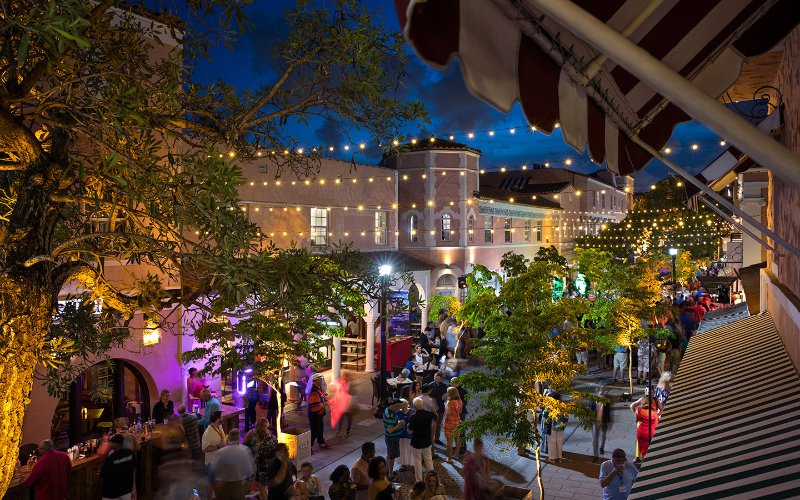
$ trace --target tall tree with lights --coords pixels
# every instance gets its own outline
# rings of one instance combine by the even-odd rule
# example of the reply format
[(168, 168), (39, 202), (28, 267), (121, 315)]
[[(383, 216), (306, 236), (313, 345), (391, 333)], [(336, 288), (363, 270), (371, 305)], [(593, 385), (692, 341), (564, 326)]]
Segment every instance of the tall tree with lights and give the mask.
[[(270, 174), (312, 177), (320, 170), (320, 149), (300, 154), (286, 124), (319, 117), (377, 139), (395, 136), (397, 126), (425, 115), (420, 103), (404, 101), (395, 93), (404, 71), (403, 37), (386, 31), (356, 0), (298, 1), (285, 17), (286, 37), (270, 48), (277, 70), (274, 78), (252, 89), (236, 89), (222, 82), (208, 86), (192, 81), (192, 64), (218, 44), (231, 42), (247, 22), (241, 3), (219, 0), (134, 2), (118, 0), (7, 0), (0, 9), (0, 359), (0, 497), (5, 491), (13, 473), (25, 410), (38, 364), (51, 381), (70, 373), (58, 366), (124, 339), (126, 329), (111, 327), (141, 311), (156, 322), (164, 305), (201, 309), (212, 316), (248, 307), (248, 299), (259, 290), (259, 269), (272, 263), (275, 255), (259, 246), (258, 231), (239, 210), (237, 188), (243, 180), (239, 168), (229, 161), (259, 161), (261, 151), (271, 156)], [(86, 289), (86, 300), (103, 299), (103, 313), (93, 325), (107, 337), (100, 345), (81, 341), (69, 332), (86, 330), (52, 327), (60, 293), (67, 283)], [(112, 268), (127, 270), (125, 276), (113, 275)], [(54, 392), (64, 384), (47, 383)]]
[(724, 219), (705, 206), (696, 211), (689, 208), (684, 202), (684, 183), (676, 177), (669, 177), (651, 186), (648, 192), (637, 195), (624, 220), (620, 222), (603, 224), (598, 235), (581, 236), (576, 243), (576, 247), (607, 251), (620, 258), (627, 258), (633, 254), (643, 254), (649, 252), (666, 253), (667, 248), (676, 247), (700, 259), (708, 260), (716, 258), (720, 239), (724, 236), (730, 234), (730, 227)]

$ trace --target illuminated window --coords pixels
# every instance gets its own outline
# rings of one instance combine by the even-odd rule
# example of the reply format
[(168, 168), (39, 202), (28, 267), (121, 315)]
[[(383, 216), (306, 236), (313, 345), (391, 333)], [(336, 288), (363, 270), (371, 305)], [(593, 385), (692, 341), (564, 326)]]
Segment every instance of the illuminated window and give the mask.
[(310, 242), (312, 247), (325, 247), (328, 243), (328, 211), (323, 208), (311, 208)]
[(504, 240), (507, 244), (512, 242), (512, 228), (513, 218), (504, 218)]
[(531, 233), (532, 223), (531, 219), (526, 219), (524, 222), (524, 239), (527, 243), (531, 241)]
[(451, 233), (452, 225), (452, 217), (448, 214), (443, 214), (441, 221), (441, 237), (442, 241), (451, 241), (452, 237)]
[(467, 220), (467, 238), (469, 243), (473, 243), (474, 241), (474, 225), (475, 221), (474, 216), (470, 215)]
[(537, 221), (536, 230), (536, 239), (537, 243), (542, 241), (542, 236), (543, 222), (540, 220)]
[(408, 219), (409, 233), (409, 242), (418, 242), (418, 215), (410, 215)]
[(484, 239), (486, 243), (493, 243), (493, 216), (484, 216)]
[(387, 243), (388, 219), (388, 212), (384, 211), (376, 211), (374, 220), (375, 222), (375, 244), (382, 245)]

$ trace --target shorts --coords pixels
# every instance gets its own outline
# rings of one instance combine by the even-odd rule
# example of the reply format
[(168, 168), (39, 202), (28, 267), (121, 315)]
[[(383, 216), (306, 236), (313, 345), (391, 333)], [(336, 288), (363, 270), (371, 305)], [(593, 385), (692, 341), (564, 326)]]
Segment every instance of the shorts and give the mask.
[(619, 369), (623, 370), (627, 369), (628, 363), (628, 353), (615, 353), (613, 363), (613, 369)]
[(387, 459), (394, 459), (400, 456), (400, 437), (393, 437), (385, 436), (385, 443), (387, 447)]

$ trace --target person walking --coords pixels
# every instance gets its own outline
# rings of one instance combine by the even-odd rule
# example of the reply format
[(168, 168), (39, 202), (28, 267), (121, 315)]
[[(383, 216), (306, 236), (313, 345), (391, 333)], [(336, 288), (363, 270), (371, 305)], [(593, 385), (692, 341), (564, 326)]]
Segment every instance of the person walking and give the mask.
[(427, 470), (434, 470), (432, 455), (433, 435), (437, 420), (436, 414), (424, 408), (424, 402), (422, 398), (417, 398), (413, 400), (413, 405), (416, 411), (412, 417), (408, 424), (408, 431), (411, 436), (410, 444), (416, 481), (422, 481), (423, 477), (422, 470), (423, 461)]
[(186, 406), (182, 404), (178, 409), (178, 414), (181, 418), (181, 422), (187, 442), (190, 453), (193, 460), (198, 460), (202, 459), (201, 437), (200, 437), (198, 420), (196, 415), (187, 412)]
[(654, 392), (654, 397), (660, 404), (661, 409), (665, 408), (667, 400), (671, 391), (672, 384), (674, 381), (674, 374), (670, 371), (666, 371), (662, 373)]
[(464, 462), (464, 500), (488, 500), (494, 497), (489, 490), (488, 483), (490, 477), (489, 468), (489, 461), (484, 452), (484, 447), (482, 439), (477, 436), (473, 441), (473, 449), (472, 453), (468, 454)]
[[(611, 413), (612, 407), (610, 401), (592, 401), (589, 405), (590, 410), (596, 415), (592, 422), (592, 445), (593, 455), (596, 459), (600, 455), (604, 454), (604, 448), (606, 441), (607, 433), (611, 424)], [(598, 398), (606, 398), (607, 392), (605, 386), (598, 386), (597, 391)]]
[(71, 461), (68, 454), (54, 449), (52, 440), (43, 440), (38, 447), (39, 458), (34, 465), (30, 473), (23, 483), (25, 487), (34, 490), (34, 495), (37, 500), (63, 500), (67, 498), (68, 492), (69, 473), (71, 468)]
[(448, 400), (446, 404), (443, 418), (444, 422), (443, 424), (446, 441), (447, 462), (452, 463), (453, 456), (459, 447), (460, 441), (456, 428), (460, 424), (463, 405), (460, 399), (458, 391), (456, 387), (448, 387), (447, 392)]
[(385, 443), (387, 448), (386, 465), (386, 475), (391, 482), (396, 478), (393, 470), (395, 459), (399, 458), (400, 454), (400, 439), (405, 429), (405, 422), (401, 417), (399, 412), (402, 407), (402, 402), (398, 400), (391, 402), (384, 411), (383, 419)]
[(249, 491), (247, 479), (254, 476), (256, 470), (253, 455), (248, 447), (239, 443), (240, 435), (239, 429), (235, 428), (228, 432), (226, 446), (215, 452), (215, 458), (212, 465), (215, 482), (214, 489), (217, 500), (242, 500)]
[(112, 451), (106, 457), (104, 461), (99, 475), (103, 482), (101, 490), (101, 496), (103, 500), (131, 500), (134, 484), (135, 460), (135, 455), (133, 451), (123, 447), (124, 437), (119, 434), (114, 434), (109, 441)]
[(245, 401), (245, 432), (249, 431), (256, 421), (257, 419), (257, 407), (260, 401), (260, 394), (257, 386), (254, 382), (254, 385), (248, 389)]
[(612, 453), (612, 458), (602, 463), (600, 468), (599, 479), (599, 483), (602, 488), (602, 500), (627, 500), (629, 495), (634, 481), (638, 474), (638, 469), (628, 461), (624, 450), (617, 448)]
[(637, 426), (636, 434), (637, 446), (637, 456), (634, 462), (639, 462), (644, 459), (648, 450), (650, 442), (655, 433), (659, 419), (660, 407), (658, 401), (653, 397), (648, 394), (637, 408), (633, 406), (640, 402), (632, 403), (631, 408), (635, 415)]
[(316, 441), (321, 449), (328, 448), (324, 436), (324, 418), (326, 414), (325, 405), (327, 402), (327, 395), (322, 388), (324, 376), (320, 373), (315, 373), (312, 378), (312, 386), (310, 391), (307, 396), (309, 427), (311, 432), (311, 447)]

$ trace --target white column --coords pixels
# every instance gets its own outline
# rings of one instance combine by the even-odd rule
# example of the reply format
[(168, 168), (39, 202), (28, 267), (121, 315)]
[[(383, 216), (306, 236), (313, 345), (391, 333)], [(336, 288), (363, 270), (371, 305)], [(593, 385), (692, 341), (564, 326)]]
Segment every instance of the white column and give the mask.
[(331, 378), (333, 382), (340, 378), (341, 374), (342, 352), (341, 341), (340, 337), (336, 336), (333, 339), (332, 368)]
[(366, 365), (365, 372), (375, 372), (375, 363), (374, 359), (375, 351), (375, 307), (368, 304), (366, 310), (367, 313), (365, 318), (366, 326)]
[(421, 308), (421, 331), (424, 332), (429, 320), (429, 309), (427, 306), (423, 308)]

